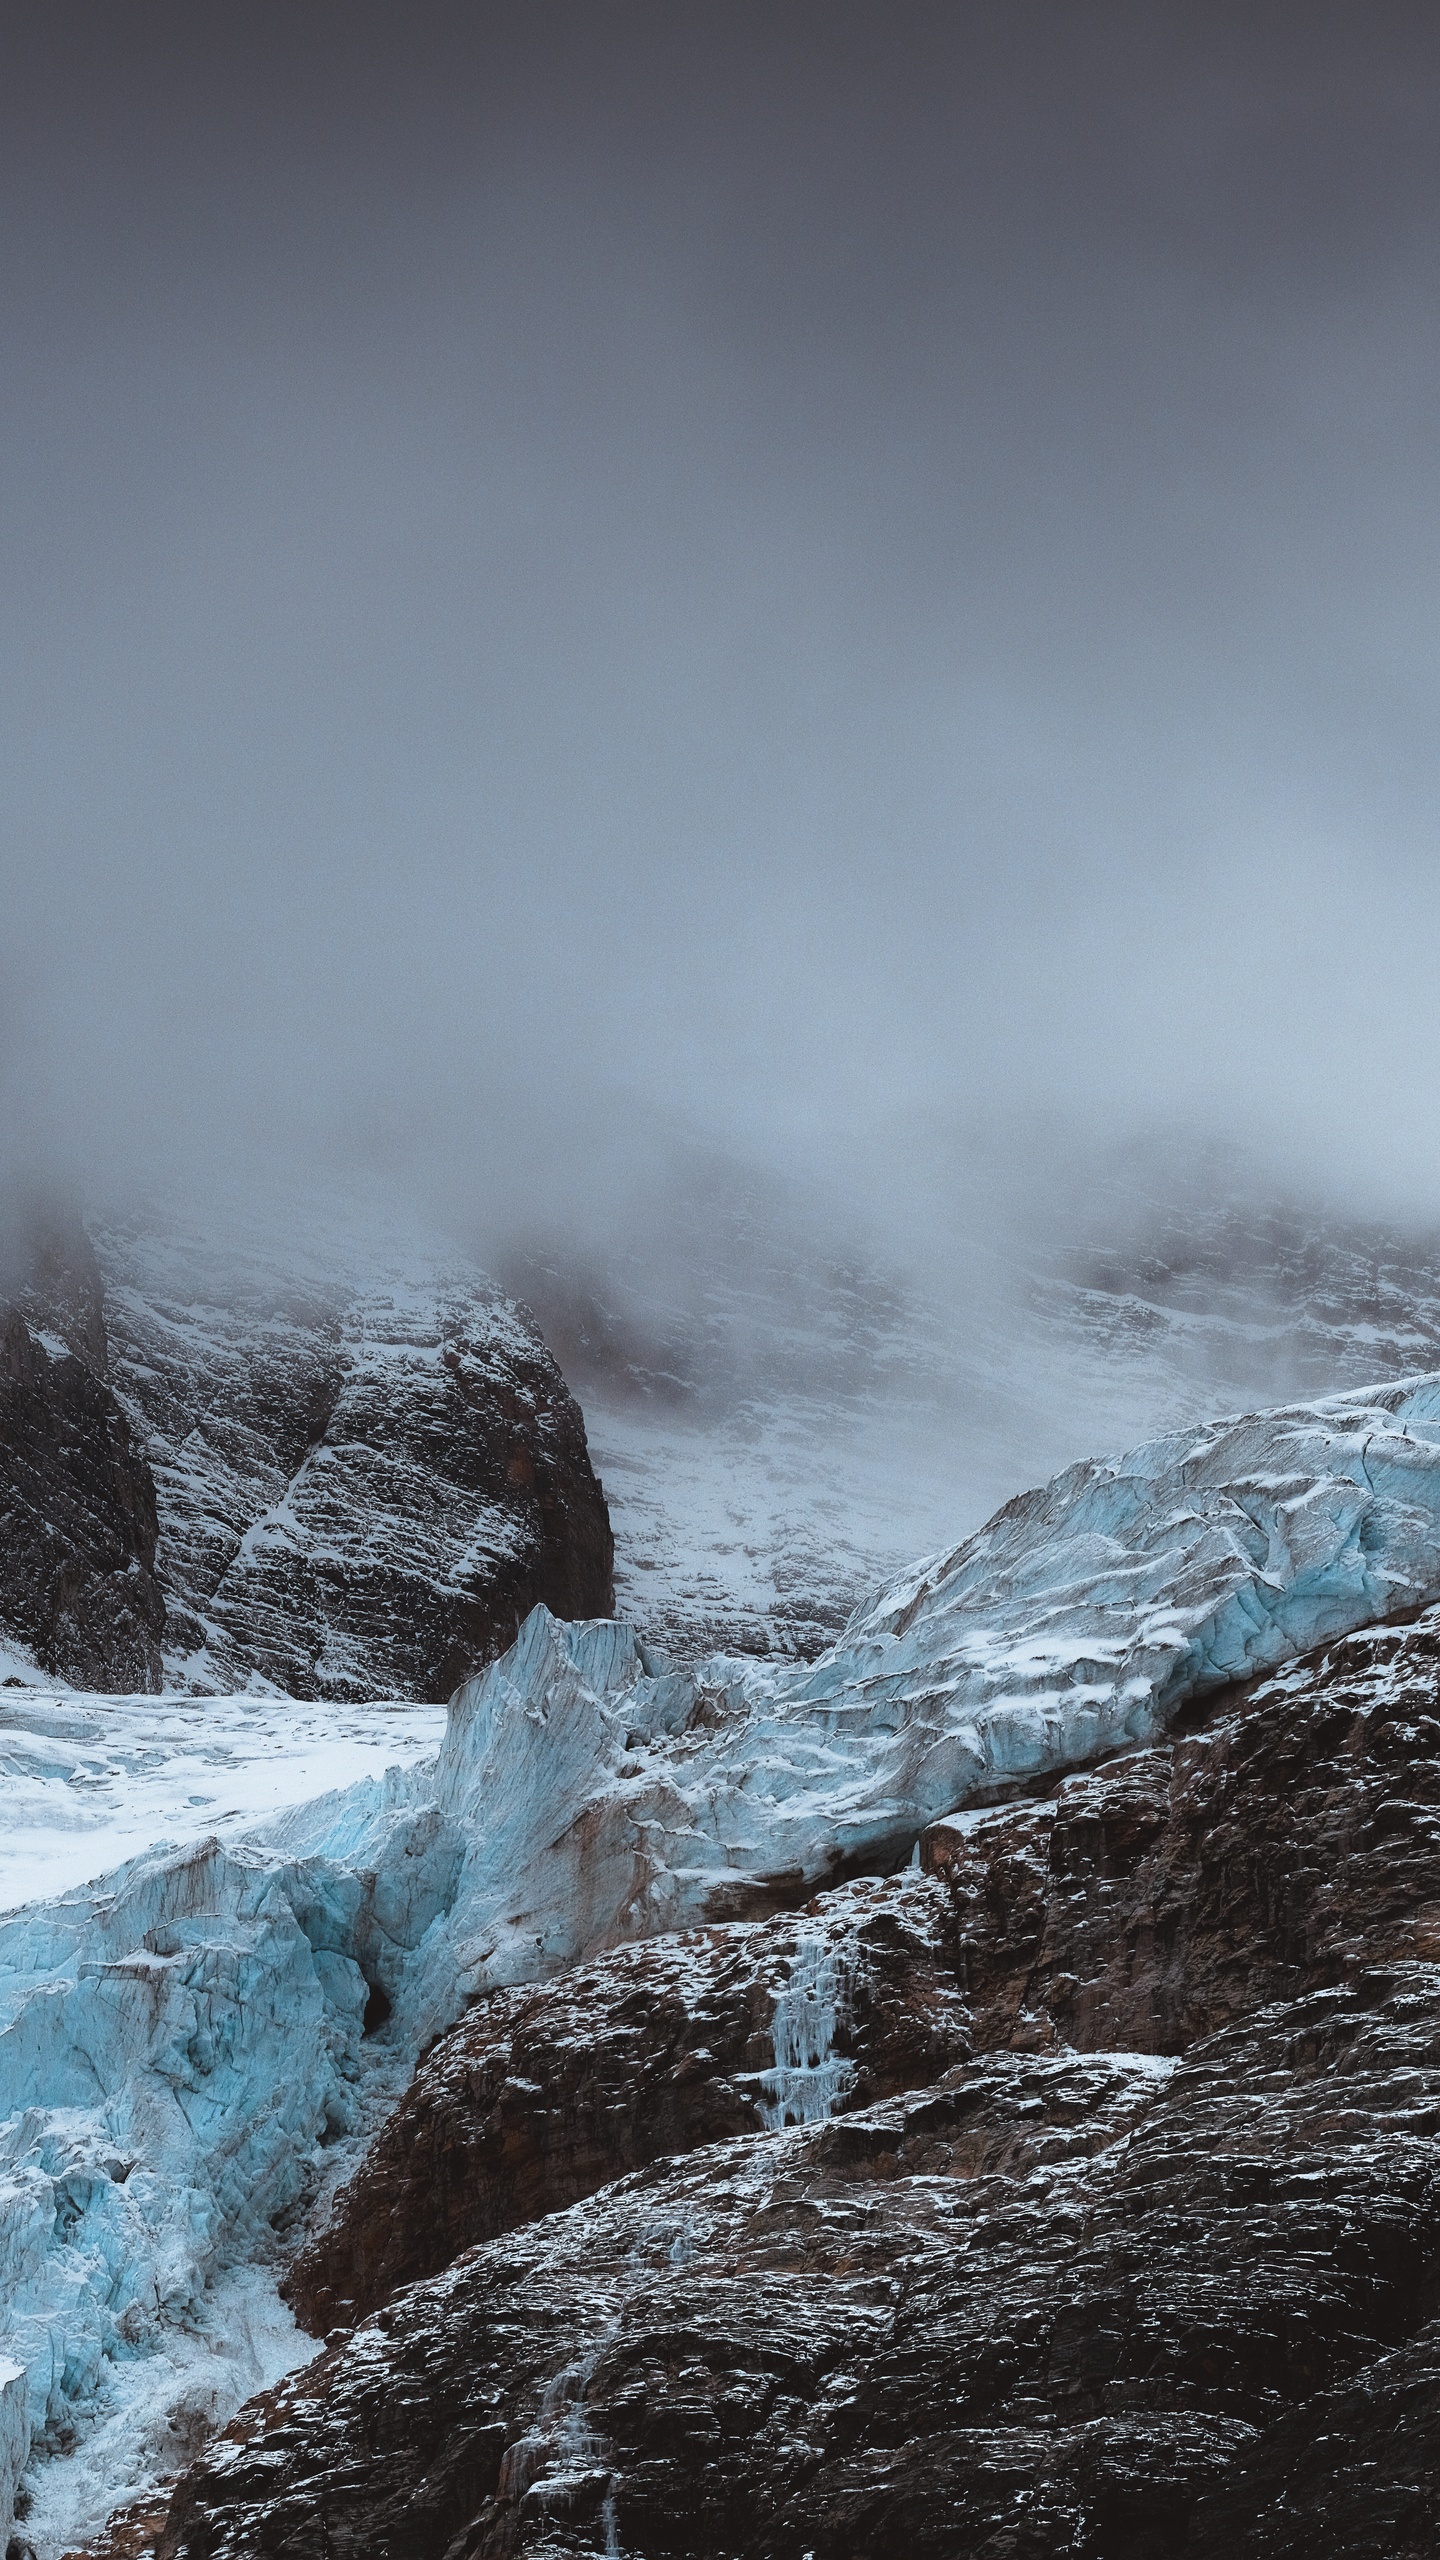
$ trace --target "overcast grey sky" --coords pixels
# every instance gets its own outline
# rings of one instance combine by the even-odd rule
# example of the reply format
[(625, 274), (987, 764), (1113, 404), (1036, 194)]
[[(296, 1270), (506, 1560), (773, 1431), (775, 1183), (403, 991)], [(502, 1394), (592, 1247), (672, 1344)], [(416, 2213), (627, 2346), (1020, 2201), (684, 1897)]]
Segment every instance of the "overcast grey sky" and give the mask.
[(671, 1116), (780, 1163), (830, 1162), (857, 1129), (1038, 1114), (1101, 1135), (1176, 1114), (1234, 1128), (1334, 1181), (1440, 1211), (1438, 571), (1440, 567), (1440, 24), (1431, 8), (790, 5), (72, 8), (35, 0), (0, 19), (0, 652), (5, 1130), (86, 1179), (257, 1149), (304, 1159), (378, 1147), (526, 1196)]

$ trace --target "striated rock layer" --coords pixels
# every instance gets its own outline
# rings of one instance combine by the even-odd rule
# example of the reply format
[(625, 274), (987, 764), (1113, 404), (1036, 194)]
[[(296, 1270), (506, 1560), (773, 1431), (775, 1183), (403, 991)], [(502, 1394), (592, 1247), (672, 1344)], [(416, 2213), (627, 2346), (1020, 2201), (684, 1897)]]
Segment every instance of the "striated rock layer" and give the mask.
[(229, 1691), (256, 1680), (298, 1697), (399, 1695), (442, 1701), (465, 1674), (504, 1648), (537, 1601), (569, 1617), (610, 1607), (614, 1550), (602, 1490), (588, 1458), (582, 1415), (532, 1319), (443, 1243), (352, 1215), (287, 1233), (233, 1216), (188, 1226), (175, 1218), (98, 1231), (114, 1381), (154, 1467), (160, 1514), (159, 1568), (170, 1601), (166, 1667), (172, 1684)]
[(958, 1984), (945, 1897), (917, 1879), (900, 1890), (857, 1882), (786, 1920), (725, 1926), (618, 1951), (542, 1987), (511, 1991), (482, 2002), (433, 2049), (341, 2200), (333, 2221), (300, 2255), (284, 2289), (306, 2327), (318, 2336), (375, 2308), (399, 2286), (442, 2269), (464, 2248), (568, 2205), (642, 2164), (806, 2113), (815, 2066), (776, 2070), (775, 2006), (798, 1971), (814, 2009), (818, 1955), (839, 2003), (832, 2037), (850, 2104), (927, 2082), (972, 2049), (972, 2029)]
[[(1370, 1630), (1216, 1702), (1194, 1728), (925, 1833), (926, 1871), (842, 1886), (799, 1913), (619, 1950), (556, 1983), (483, 2002), (430, 2054), (391, 2128), (294, 2275), (307, 2317), (346, 2324), (316, 2363), (245, 2412), (180, 2482), (159, 2547), (169, 2560), (588, 2554), (894, 2560), (1162, 2560), (1420, 2560), (1440, 2525), (1440, 1610), (1409, 1625)], [(816, 2028), (787, 2080), (797, 2000)]]
[(231, 1693), (249, 1687), (304, 1698), (445, 1700), (460, 1679), (504, 1649), (537, 1602), (568, 1618), (604, 1613), (612, 1603), (613, 1538), (579, 1410), (531, 1317), (446, 1246), (353, 1213), (248, 1224), (229, 1211), (190, 1222), (157, 1211), (143, 1223), (97, 1229), (99, 1256), (77, 1219), (26, 1210), (0, 1236), (0, 1624), (20, 1679), (36, 1670), (87, 1688)]

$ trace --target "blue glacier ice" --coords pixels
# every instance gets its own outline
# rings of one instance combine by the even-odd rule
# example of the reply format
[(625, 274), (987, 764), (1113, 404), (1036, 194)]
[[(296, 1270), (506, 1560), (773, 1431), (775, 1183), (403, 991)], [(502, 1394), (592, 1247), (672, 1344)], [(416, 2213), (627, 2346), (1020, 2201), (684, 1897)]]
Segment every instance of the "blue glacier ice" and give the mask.
[[(247, 1833), (142, 1855), (99, 1882), (0, 1919), (0, 2276), (12, 2373), (0, 2372), (0, 2549), (25, 2443), (61, 2441), (176, 2324), (192, 2323), (224, 2270), (273, 2258), (333, 2152), (361, 2124), (380, 2063), (401, 2071), (424, 2038), (488, 1988), (540, 1977), (596, 1949), (736, 1911), (760, 1879), (819, 1885), (847, 1864), (904, 1858), (925, 1823), (1014, 1782), (1149, 1739), (1196, 1693), (1267, 1670), (1356, 1626), (1440, 1598), (1440, 1375), (1172, 1434), (1118, 1459), (1083, 1463), (1008, 1505), (963, 1546), (914, 1568), (858, 1610), (838, 1642), (812, 1665), (718, 1657), (681, 1671), (614, 1620), (566, 1626), (537, 1608), (506, 1657), (456, 1692), (439, 1756), (297, 1806)], [(801, 1968), (778, 2011), (771, 2105), (786, 2113), (831, 2103), (838, 1984)], [(363, 2034), (375, 1988), (390, 2006), (379, 2036)]]
[[(819, 1884), (850, 1863), (903, 1857), (927, 1822), (1005, 1785), (1151, 1738), (1188, 1697), (1268, 1669), (1346, 1630), (1440, 1595), (1440, 1375), (1343, 1398), (1218, 1422), (1158, 1439), (1118, 1459), (1085, 1462), (1011, 1503), (954, 1552), (921, 1563), (858, 1610), (839, 1641), (810, 1666), (716, 1657), (681, 1675), (613, 1621), (568, 1628), (536, 1611), (509, 1655), (457, 1692), (435, 1773), (436, 1799), (460, 1834), (455, 1904), (409, 1966), (404, 1996), (421, 2032), (483, 1990), (542, 1974), (590, 1949), (737, 1911), (757, 1878)], [(343, 1846), (300, 1815), (306, 1845), (328, 1855)]]

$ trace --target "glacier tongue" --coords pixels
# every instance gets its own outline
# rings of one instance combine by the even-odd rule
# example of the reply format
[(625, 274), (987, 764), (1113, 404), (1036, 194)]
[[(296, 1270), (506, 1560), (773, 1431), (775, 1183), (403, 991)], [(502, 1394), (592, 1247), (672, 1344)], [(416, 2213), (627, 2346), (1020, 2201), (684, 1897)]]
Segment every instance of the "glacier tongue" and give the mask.
[(1084, 1463), (1010, 1504), (964, 1545), (897, 1580), (854, 1615), (841, 1640), (810, 1666), (714, 1657), (683, 1676), (654, 1659), (637, 1637), (608, 1621), (567, 1628), (536, 1611), (508, 1656), (456, 1693), (437, 1769), (437, 1796), (465, 1843), (457, 1905), (408, 1973), (407, 1994), (427, 2030), (463, 1996), (531, 1977), (616, 1940), (743, 1913), (761, 1892), (799, 1894), (857, 1863), (901, 1859), (924, 1825), (970, 1800), (1152, 1736), (1188, 1696), (1265, 1670), (1350, 1628), (1427, 1601), (1440, 1592), (1440, 1374), (1346, 1398), (1215, 1423), (1154, 1441), (1120, 1459)]
[[(0, 2386), (0, 2481), (26, 2434), (52, 2446), (112, 2392), (118, 2372), (191, 2320), (217, 2271), (275, 2254), (275, 2230), (311, 2193), (325, 2145), (360, 2121), (370, 2068), (393, 2071), (473, 1993), (543, 1975), (595, 1949), (803, 1893), (853, 1863), (898, 1861), (927, 1821), (1011, 1783), (1154, 1735), (1185, 1699), (1440, 1593), (1440, 1374), (1354, 1396), (1174, 1433), (1120, 1459), (1079, 1466), (1008, 1506), (969, 1542), (887, 1587), (811, 1666), (717, 1657), (681, 1672), (614, 1620), (565, 1625), (537, 1608), (506, 1658), (456, 1693), (439, 1759), (342, 1789), (236, 1838), (138, 1857), (103, 1881), (0, 1920), (0, 2266), (9, 2348), (26, 2377)], [(771, 2098), (822, 2110), (844, 2093), (829, 2041), (840, 1985), (815, 1977), (777, 2018), (776, 2070), (805, 2078)], [(391, 2012), (378, 2037), (363, 2038), (368, 2003)]]
[[(372, 1835), (389, 1853), (387, 1877), (214, 1839), (134, 1859), (104, 1881), (0, 1919), (0, 2287), (7, 2348), (24, 2369), (25, 2440), (63, 2450), (78, 2420), (123, 2393), (123, 2369), (197, 2322), (206, 2285), (228, 2266), (276, 2257), (275, 2228), (313, 2189), (321, 2147), (363, 2122), (362, 2034), (373, 1972), (403, 1958), (390, 1928), (410, 1926), (418, 1938), (450, 1897), (454, 1868), (435, 1807), (405, 1803), (410, 1773), (394, 1772), (385, 1784), (361, 1783)], [(14, 2473), (0, 2473), (0, 2549), (7, 2529)], [(223, 2369), (214, 2413), (223, 2418), (243, 2391), (225, 2394)]]

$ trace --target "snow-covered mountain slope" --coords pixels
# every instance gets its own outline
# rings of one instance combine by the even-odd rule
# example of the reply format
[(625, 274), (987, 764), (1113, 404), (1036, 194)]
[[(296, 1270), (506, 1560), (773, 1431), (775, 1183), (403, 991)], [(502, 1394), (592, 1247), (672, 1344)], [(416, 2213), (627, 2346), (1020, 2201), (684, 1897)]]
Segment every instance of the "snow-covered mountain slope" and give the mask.
[(1097, 1384), (1133, 1394), (1185, 1396), (1205, 1409), (1322, 1393), (1429, 1368), (1440, 1345), (1440, 1236), (1342, 1216), (1267, 1195), (1252, 1176), (1246, 1188), (1213, 1180), (1210, 1189), (1181, 1196), (1137, 1175), (1100, 1184), (1087, 1206), (1085, 1238), (1064, 1253), (1037, 1259), (1034, 1280), (1037, 1309), (1060, 1341), (1096, 1363)]
[(166, 1594), (165, 1673), (168, 1685), (223, 1692), (254, 1686), (302, 1698), (445, 1697), (464, 1672), (506, 1643), (535, 1601), (581, 1616), (610, 1605), (611, 1542), (604, 1501), (586, 1450), (583, 1419), (533, 1322), (444, 1241), (351, 1208), (245, 1217), (229, 1207), (96, 1226), (112, 1382), (154, 1475), (160, 1520), (156, 1567)]
[(616, 1532), (616, 1606), (655, 1639), (692, 1658), (717, 1646), (761, 1654), (814, 1654), (834, 1639), (859, 1597), (912, 1556), (984, 1517), (1017, 1483), (1054, 1471), (1023, 1425), (1032, 1390), (1010, 1309), (966, 1310), (959, 1321), (912, 1284), (827, 1193), (707, 1158), (666, 1168), (630, 1209), (623, 1229), (590, 1251), (568, 1239), (500, 1259), (505, 1282), (532, 1307), (581, 1401)]
[(860, 1201), (709, 1158), (669, 1163), (628, 1207), (624, 1226), (587, 1248), (559, 1242), (505, 1262), (506, 1279), (530, 1302), (583, 1405), (616, 1530), (616, 1605), (649, 1635), (692, 1657), (714, 1647), (813, 1654), (831, 1641), (860, 1598), (917, 1554), (980, 1524), (1019, 1484), (1038, 1484), (1092, 1448), (1121, 1446), (1202, 1418), (1414, 1374), (1440, 1362), (1440, 1238), (1281, 1198), (1263, 1171), (1232, 1156), (1207, 1158), (1179, 1144), (1071, 1167), (1066, 1184), (1021, 1167), (1016, 1207), (993, 1168), (933, 1171), (921, 1256)]
[(1157, 1732), (1186, 1699), (1440, 1593), (1440, 1375), (1352, 1398), (1214, 1425), (1081, 1467), (1010, 1505), (978, 1536), (892, 1585), (813, 1665), (718, 1657), (693, 1673), (672, 1668), (614, 1620), (568, 1627), (537, 1610), (510, 1654), (459, 1693), (439, 1756), (293, 1808), (248, 1835), (140, 1857), (102, 1882), (14, 1914), (0, 1926), (0, 2261), (32, 2432), (53, 2443), (196, 2311), (219, 2273), (270, 2251), (275, 2226), (313, 2194), (327, 2158), (422, 2040), (478, 1991), (544, 1976), (597, 1949), (797, 1899), (848, 1868), (897, 1862), (934, 1817)]

